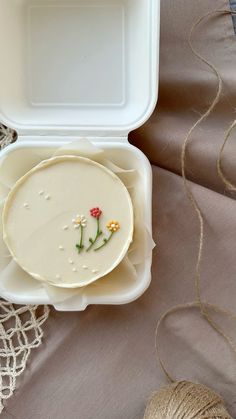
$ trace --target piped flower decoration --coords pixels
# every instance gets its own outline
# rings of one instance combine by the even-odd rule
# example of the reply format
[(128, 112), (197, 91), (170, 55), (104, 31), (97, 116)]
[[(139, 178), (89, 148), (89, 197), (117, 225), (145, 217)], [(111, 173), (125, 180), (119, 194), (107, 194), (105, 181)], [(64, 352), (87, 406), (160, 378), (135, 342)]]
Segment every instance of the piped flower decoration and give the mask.
[(94, 249), (95, 251), (99, 250), (105, 246), (111, 239), (114, 233), (115, 233), (120, 229), (120, 225), (118, 221), (112, 220), (107, 223), (107, 229), (110, 231), (110, 235), (106, 238), (103, 239), (103, 244), (98, 247)]
[[(89, 240), (89, 245), (86, 250), (86, 252), (90, 251), (99, 240), (103, 233), (100, 227), (100, 218), (102, 215), (102, 211), (99, 207), (95, 207), (90, 209), (90, 213), (91, 217), (95, 218), (97, 226), (96, 231), (94, 238), (90, 237)], [(87, 220), (85, 216), (77, 214), (75, 218), (71, 219), (75, 229), (80, 229), (80, 241), (76, 244), (76, 248), (79, 254), (81, 253), (84, 248), (84, 229), (87, 225)], [(94, 252), (104, 247), (111, 239), (114, 233), (116, 233), (120, 228), (120, 223), (114, 220), (110, 220), (106, 226), (110, 233), (109, 236), (103, 238), (103, 240), (98, 247), (94, 248)]]
[(90, 209), (90, 215), (95, 218), (97, 223), (97, 227), (96, 234), (94, 238), (90, 237), (89, 240), (90, 244), (88, 248), (86, 250), (87, 252), (90, 251), (99, 238), (103, 233), (100, 228), (100, 218), (102, 214), (102, 210), (98, 207), (93, 207), (95, 208)]
[(78, 215), (78, 213), (74, 219), (72, 219), (72, 223), (74, 224), (74, 228), (76, 229), (80, 229), (80, 239), (79, 241), (76, 245), (76, 247), (78, 251), (80, 254), (84, 247), (83, 240), (83, 231), (84, 229), (87, 225), (87, 220), (84, 215)]
[(74, 225), (75, 230), (76, 229), (80, 228), (80, 226), (85, 227), (87, 226), (87, 220), (84, 215), (77, 215), (72, 221)]
[(120, 225), (117, 221), (111, 220), (113, 221), (110, 221), (107, 225), (108, 230), (114, 233), (115, 232), (119, 230), (120, 229)]
[(90, 209), (90, 212), (91, 216), (97, 219), (99, 219), (102, 214), (102, 212), (100, 208), (99, 207), (95, 207), (95, 208)]

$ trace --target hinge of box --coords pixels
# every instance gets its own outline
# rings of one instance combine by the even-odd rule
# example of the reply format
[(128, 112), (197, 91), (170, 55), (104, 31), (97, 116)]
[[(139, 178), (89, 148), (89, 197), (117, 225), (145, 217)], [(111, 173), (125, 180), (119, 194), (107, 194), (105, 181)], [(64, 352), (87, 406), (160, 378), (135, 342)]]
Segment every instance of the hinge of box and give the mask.
[(128, 142), (128, 136), (124, 135), (125, 136), (97, 136), (75, 135), (18, 135), (18, 141), (23, 142), (25, 142), (30, 143), (28, 142), (40, 143), (51, 142), (49, 143), (58, 142), (65, 143), (75, 141), (80, 139), (85, 138), (89, 140), (94, 143), (96, 142), (121, 143)]

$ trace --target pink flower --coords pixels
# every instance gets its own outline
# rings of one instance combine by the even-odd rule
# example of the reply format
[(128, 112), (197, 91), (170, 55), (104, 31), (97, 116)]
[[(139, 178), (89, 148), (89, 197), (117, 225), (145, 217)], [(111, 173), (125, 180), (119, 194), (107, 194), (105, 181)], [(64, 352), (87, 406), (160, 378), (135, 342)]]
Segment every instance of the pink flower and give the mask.
[(98, 220), (102, 214), (102, 212), (99, 207), (94, 207), (96, 208), (92, 208), (90, 211), (91, 216), (97, 219)]

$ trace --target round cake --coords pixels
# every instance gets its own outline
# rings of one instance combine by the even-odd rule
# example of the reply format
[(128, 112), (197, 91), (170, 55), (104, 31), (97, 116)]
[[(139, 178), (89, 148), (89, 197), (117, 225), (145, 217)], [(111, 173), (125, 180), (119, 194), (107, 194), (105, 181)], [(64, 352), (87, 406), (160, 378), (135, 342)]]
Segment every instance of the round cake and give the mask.
[(61, 287), (73, 288), (88, 285), (112, 271), (121, 261), (126, 254), (132, 240), (133, 232), (133, 209), (130, 196), (125, 186), (115, 174), (103, 166), (89, 159), (76, 156), (60, 156), (43, 161), (19, 179), (11, 190), (6, 200), (3, 211), (3, 228), (4, 240), (15, 261), (34, 278)]

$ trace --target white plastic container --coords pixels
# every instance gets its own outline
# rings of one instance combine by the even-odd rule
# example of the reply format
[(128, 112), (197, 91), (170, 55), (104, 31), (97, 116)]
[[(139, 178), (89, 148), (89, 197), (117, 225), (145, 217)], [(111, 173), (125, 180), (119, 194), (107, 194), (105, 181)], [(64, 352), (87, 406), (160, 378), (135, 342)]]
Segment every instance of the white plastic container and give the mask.
[[(157, 99), (158, 84), (159, 32), (159, 0), (0, 0), (1, 23), (0, 28), (0, 48), (4, 63), (0, 68), (0, 121), (18, 132), (18, 141), (2, 151), (2, 156), (22, 147), (58, 148), (62, 144), (85, 136), (102, 148), (117, 150), (118, 160), (123, 159), (123, 166), (137, 168), (141, 173), (144, 208), (144, 221), (151, 233), (151, 208), (152, 186), (150, 165), (146, 157), (137, 149), (128, 143), (128, 133), (141, 125), (148, 119), (154, 109)], [(85, 308), (88, 304), (121, 304), (134, 300), (142, 294), (150, 283), (151, 257), (139, 268), (137, 285), (126, 296), (121, 290), (108, 298), (96, 297), (84, 300), (81, 309)], [(38, 295), (15, 294), (2, 296), (14, 302), (23, 304), (34, 303), (39, 304), (48, 303), (48, 297), (42, 288)]]

